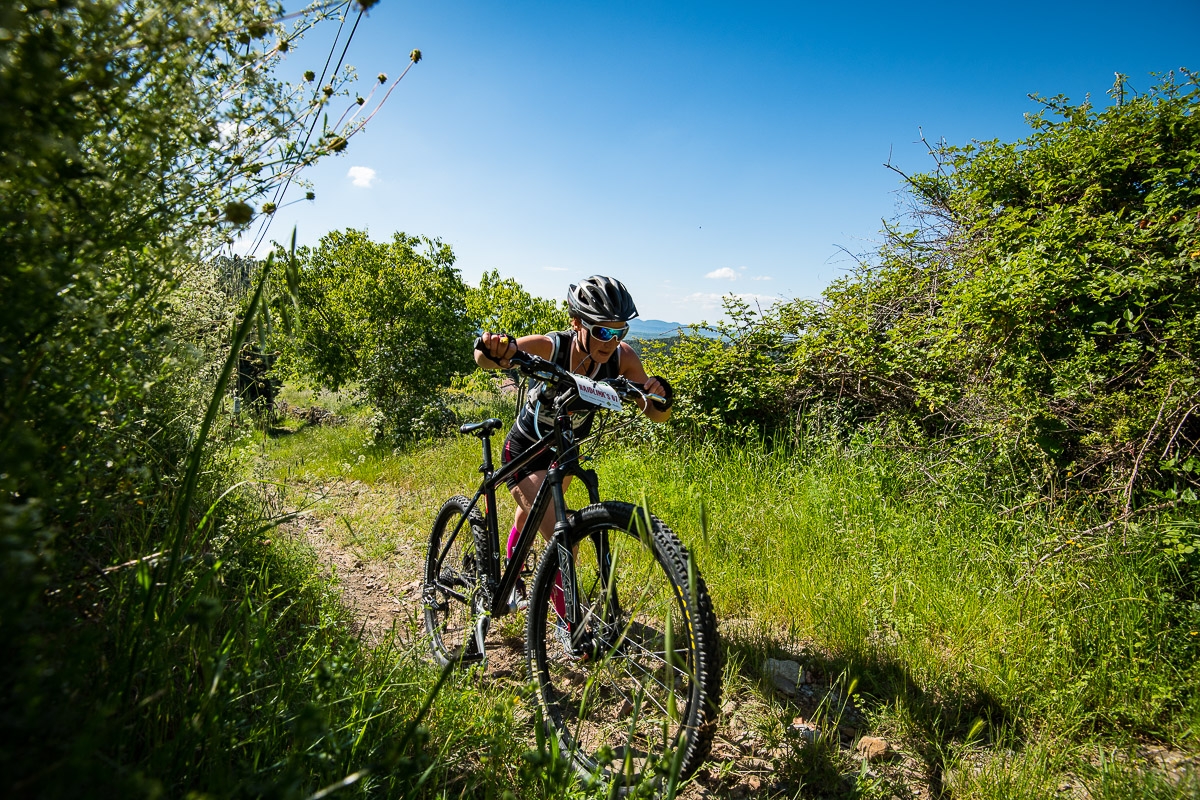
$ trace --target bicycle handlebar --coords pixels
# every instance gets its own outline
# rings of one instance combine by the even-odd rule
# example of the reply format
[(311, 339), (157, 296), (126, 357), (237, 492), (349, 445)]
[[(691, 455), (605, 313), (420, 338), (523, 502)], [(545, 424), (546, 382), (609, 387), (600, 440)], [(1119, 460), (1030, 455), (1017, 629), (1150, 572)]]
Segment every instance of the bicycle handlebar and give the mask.
[[(555, 363), (519, 349), (507, 360), (526, 376), (560, 387), (574, 388), (576, 376)], [(622, 377), (596, 381), (611, 387), (624, 401), (643, 398), (665, 403), (666, 397), (645, 391), (644, 385)], [(493, 357), (483, 348), (482, 339), (476, 342), (475, 348), (490, 359)]]

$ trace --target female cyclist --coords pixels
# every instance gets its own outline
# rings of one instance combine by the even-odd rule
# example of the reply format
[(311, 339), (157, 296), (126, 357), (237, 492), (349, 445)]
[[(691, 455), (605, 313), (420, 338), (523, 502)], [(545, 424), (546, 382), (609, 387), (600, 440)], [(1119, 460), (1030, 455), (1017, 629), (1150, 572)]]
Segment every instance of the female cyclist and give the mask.
[[(629, 330), (628, 321), (638, 315), (633, 299), (620, 281), (605, 276), (593, 276), (569, 288), (567, 298), (570, 326), (569, 330), (521, 337), (515, 341), (508, 335), (484, 332), (475, 353), (476, 364), (485, 369), (508, 369), (510, 359), (518, 349), (551, 361), (572, 372), (597, 380), (621, 377), (643, 384), (647, 393), (665, 397), (665, 401), (652, 400), (642, 403), (644, 414), (652, 421), (665, 422), (671, 415), (672, 390), (665, 378), (647, 375), (637, 354), (623, 341)], [(509, 463), (551, 430), (553, 423), (553, 394), (544, 384), (539, 383), (530, 390), (504, 443), (502, 463)], [(531, 509), (532, 502), (554, 456), (548, 450), (510, 477), (507, 483), (517, 504), (515, 519), (508, 541), (507, 549), (509, 557)], [(572, 426), (578, 439), (582, 439), (590, 430), (595, 411), (588, 410), (572, 416)], [(555, 522), (552, 508), (548, 508), (538, 528), (547, 541), (551, 538)], [(561, 614), (561, 594), (555, 591), (555, 604)], [(570, 483), (569, 477), (564, 480), (564, 491)]]

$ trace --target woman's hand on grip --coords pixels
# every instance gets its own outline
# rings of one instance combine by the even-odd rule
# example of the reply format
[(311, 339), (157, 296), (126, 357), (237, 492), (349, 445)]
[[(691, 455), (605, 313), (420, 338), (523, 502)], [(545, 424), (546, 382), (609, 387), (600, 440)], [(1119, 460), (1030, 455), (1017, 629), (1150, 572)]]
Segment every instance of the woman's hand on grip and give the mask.
[(511, 359), (518, 350), (515, 337), (502, 333), (484, 332), (477, 342), (476, 350), (481, 353), (488, 359), (503, 369), (511, 368)]

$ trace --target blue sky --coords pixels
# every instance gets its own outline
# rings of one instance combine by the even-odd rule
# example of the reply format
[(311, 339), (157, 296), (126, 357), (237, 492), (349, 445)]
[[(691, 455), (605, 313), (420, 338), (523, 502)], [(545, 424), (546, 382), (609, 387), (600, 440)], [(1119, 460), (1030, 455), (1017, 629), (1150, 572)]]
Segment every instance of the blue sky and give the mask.
[[(561, 297), (569, 283), (598, 272), (620, 278), (632, 289), (642, 316), (688, 323), (719, 318), (721, 295), (734, 292), (768, 304), (773, 298), (814, 297), (853, 264), (849, 256), (874, 250), (883, 218), (893, 218), (905, 208), (899, 177), (882, 165), (888, 161), (909, 173), (931, 166), (919, 135), (954, 143), (1023, 137), (1029, 92), (1105, 102), (1115, 71), (1126, 73), (1137, 90), (1151, 85), (1150, 72), (1200, 67), (1200, 0), (1135, 4), (1055, 2), (994, 4), (571, 2), (382, 1), (362, 20), (347, 57), (368, 90), (376, 73), (400, 74), (413, 47), (424, 55), (368, 127), (340, 154), (307, 172), (317, 199), (279, 210), (269, 236), (314, 244), (327, 230), (357, 226), (383, 241), (397, 230), (440, 238), (453, 246), (464, 278), (472, 283), (493, 267), (541, 296)], [(292, 48), (287, 70), (319, 70), (329, 49), (332, 26)]]

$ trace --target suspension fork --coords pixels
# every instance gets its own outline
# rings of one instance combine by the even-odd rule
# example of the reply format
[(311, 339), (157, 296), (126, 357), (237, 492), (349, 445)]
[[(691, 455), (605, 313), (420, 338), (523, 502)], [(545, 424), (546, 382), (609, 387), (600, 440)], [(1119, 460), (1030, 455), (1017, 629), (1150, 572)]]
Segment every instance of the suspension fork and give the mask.
[(577, 590), (575, 559), (568, 541), (570, 525), (567, 519), (567, 509), (562, 485), (563, 469), (555, 462), (547, 472), (547, 479), (550, 483), (555, 513), (555, 520), (553, 541), (558, 549), (559, 572), (561, 581), (567, 620), (574, 629), (581, 619)]
[[(568, 526), (565, 522), (565, 511), (556, 505), (557, 519), (555, 529), (555, 539), (558, 544), (560, 571), (562, 577), (564, 598), (568, 620), (573, 626), (583, 620), (577, 597), (577, 585), (574, 555), (566, 544)], [(620, 611), (612, 569), (612, 559), (608, 531), (601, 531), (590, 536), (596, 553), (601, 592), (605, 600), (605, 621), (611, 622), (619, 619)], [(590, 504), (600, 503), (598, 476), (594, 470), (581, 468), (577, 463), (571, 467), (570, 474), (580, 479), (587, 489)], [(557, 484), (556, 501), (562, 498), (561, 478)]]

